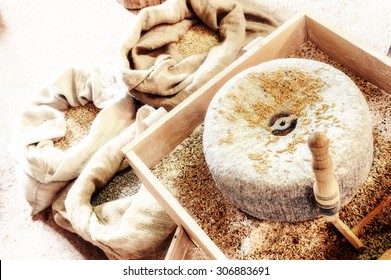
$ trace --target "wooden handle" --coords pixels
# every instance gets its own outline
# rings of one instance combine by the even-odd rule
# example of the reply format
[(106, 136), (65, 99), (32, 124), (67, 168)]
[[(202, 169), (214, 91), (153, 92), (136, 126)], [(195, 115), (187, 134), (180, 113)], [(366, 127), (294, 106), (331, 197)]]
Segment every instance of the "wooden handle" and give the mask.
[(313, 158), (312, 165), (314, 174), (316, 180), (313, 187), (316, 202), (321, 209), (322, 214), (329, 216), (335, 215), (340, 210), (340, 193), (338, 184), (333, 174), (333, 164), (328, 152), (329, 146), (329, 140), (325, 134), (320, 132), (316, 132), (309, 137), (308, 142)]
[(363, 252), (366, 249), (364, 245), (360, 239), (351, 231), (349, 227), (345, 224), (338, 218), (334, 221), (332, 221), (333, 224), (343, 235), (359, 252)]
[(329, 155), (328, 148), (329, 150), (329, 140), (325, 133), (317, 132), (309, 137), (308, 142), (313, 158), (312, 165), (316, 180), (314, 184), (314, 193), (316, 202), (321, 209), (321, 211), (327, 221), (332, 223), (355, 248), (360, 251), (365, 250), (364, 246), (360, 239), (351, 231), (349, 227), (342, 222), (339, 218), (338, 212), (340, 208), (340, 197), (339, 186), (334, 176), (332, 160)]
[(135, 152), (131, 150), (126, 153), (130, 165), (133, 169), (134, 173), (138, 176), (144, 185), (151, 193), (164, 209), (169, 216), (179, 225), (185, 229), (188, 236), (194, 244), (204, 251), (212, 260), (227, 260), (227, 258), (224, 254), (210, 238), (170, 192), (154, 175), (151, 171), (139, 157)]

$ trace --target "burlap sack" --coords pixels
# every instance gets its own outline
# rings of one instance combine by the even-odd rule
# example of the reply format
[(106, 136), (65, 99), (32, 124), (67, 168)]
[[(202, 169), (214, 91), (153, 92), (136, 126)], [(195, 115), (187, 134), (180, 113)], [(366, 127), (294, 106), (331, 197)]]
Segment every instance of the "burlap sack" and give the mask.
[(166, 0), (117, 0), (127, 9), (133, 10), (145, 8), (146, 7), (158, 5), (164, 2)]
[[(129, 97), (124, 89), (120, 88), (114, 76), (109, 73), (98, 68), (85, 69), (81, 68), (69, 68), (62, 73), (50, 84), (34, 94), (24, 107), (20, 116), (15, 125), (9, 148), (11, 155), (15, 161), (15, 166), (19, 181), (25, 190), (25, 195), (32, 208), (31, 214), (35, 215), (50, 206), (55, 196), (62, 188), (79, 175), (81, 171), (92, 155), (104, 144), (131, 124), (134, 118), (136, 109), (133, 98)], [(70, 107), (83, 106), (91, 102), (97, 107), (102, 109), (95, 119), (88, 134), (80, 143), (66, 151), (61, 150), (54, 146), (53, 140), (63, 137), (66, 133), (66, 122), (64, 118), (64, 110)]]
[[(275, 19), (258, 8), (245, 7), (235, 2), (227, 0), (169, 0), (160, 5), (141, 10), (131, 27), (124, 41), (120, 51), (119, 64), (123, 82), (127, 86), (129, 94), (144, 103), (156, 107), (163, 107), (170, 110), (231, 63), (238, 57), (240, 49), (257, 36), (265, 36), (275, 29), (279, 23)], [(183, 35), (193, 26), (200, 23), (204, 24), (214, 31), (218, 32), (221, 42), (207, 53), (195, 54), (185, 58), (181, 55), (176, 44)]]
[(125, 166), (127, 162), (121, 149), (147, 127), (145, 119), (149, 116), (156, 120), (153, 108), (146, 105), (138, 110), (135, 123), (103, 146), (92, 158), (72, 186), (63, 191), (52, 206), (55, 221), (62, 227), (78, 234), (86, 240), (101, 248), (110, 259), (140, 259), (149, 255), (165, 241), (175, 228), (175, 224), (149, 192), (142, 186), (134, 196), (124, 198), (105, 203), (95, 207), (91, 205), (91, 198), (94, 193), (105, 186), (115, 174)]

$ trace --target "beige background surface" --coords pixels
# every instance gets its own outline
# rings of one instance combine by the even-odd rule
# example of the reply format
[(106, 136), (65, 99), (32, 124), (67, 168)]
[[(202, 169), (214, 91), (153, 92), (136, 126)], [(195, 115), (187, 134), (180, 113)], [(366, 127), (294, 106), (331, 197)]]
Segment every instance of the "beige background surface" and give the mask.
[[(0, 0), (0, 126), (1, 130), (0, 143), (0, 259), (105, 259), (103, 253), (77, 236), (59, 228), (53, 221), (49, 211), (33, 219), (29, 216), (30, 210), (18, 185), (7, 149), (13, 124), (22, 107), (24, 101), (39, 88), (43, 86), (69, 65), (104, 65), (114, 63), (118, 49), (127, 26), (131, 24), (135, 14), (124, 9), (116, 0), (97, 0), (93, 1), (81, 0), (53, 1), (47, 0)], [(333, 24), (354, 35), (379, 52), (386, 54), (391, 43), (391, 1), (385, 0), (366, 1), (332, 0), (328, 1), (316, 0), (266, 0), (260, 1), (252, 0), (260, 3), (284, 21), (301, 9), (311, 10), (322, 16)]]

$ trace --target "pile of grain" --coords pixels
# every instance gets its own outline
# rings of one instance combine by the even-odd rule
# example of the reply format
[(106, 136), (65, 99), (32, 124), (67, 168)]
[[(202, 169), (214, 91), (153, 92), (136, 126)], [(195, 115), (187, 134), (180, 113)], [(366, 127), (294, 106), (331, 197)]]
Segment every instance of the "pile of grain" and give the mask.
[(128, 168), (124, 170), (117, 173), (108, 183), (103, 189), (97, 192), (92, 196), (91, 201), (91, 205), (95, 206), (114, 200), (132, 196), (137, 193), (141, 185), (141, 181), (139, 179), (134, 173), (132, 169)]
[(187, 32), (177, 43), (179, 51), (183, 58), (186, 58), (192, 55), (196, 54), (200, 54), (209, 52), (211, 48), (219, 44), (220, 40), (218, 34), (210, 29), (204, 24), (199, 24), (190, 28)]
[(68, 149), (73, 146), (77, 145), (89, 132), (93, 121), (100, 110), (93, 103), (89, 103), (84, 106), (73, 107), (69, 107), (64, 114), (64, 118), (66, 122), (66, 132), (65, 136), (54, 141), (54, 146), (64, 151)]
[[(244, 213), (232, 205), (220, 192), (216, 187), (204, 159), (202, 147), (202, 135), (203, 127), (201, 126), (179, 146), (153, 169), (153, 172), (174, 195), (200, 225), (216, 244), (229, 258), (238, 259), (376, 259), (387, 249), (391, 247), (390, 207), (377, 216), (372, 222), (363, 229), (359, 235), (367, 249), (362, 253), (357, 252), (343, 237), (334, 226), (328, 223), (322, 218), (296, 223), (283, 223), (259, 220)], [(384, 116), (390, 116), (391, 95), (362, 79), (336, 63), (309, 41), (291, 56), (317, 60), (330, 64), (346, 73), (358, 86), (363, 93), (368, 103), (373, 117), (374, 145), (374, 162), (368, 179), (350, 203), (340, 211), (340, 218), (351, 228), (380, 203), (391, 192), (389, 187), (391, 182), (391, 121)], [(188, 254), (187, 258), (202, 258), (206, 257), (198, 250), (194, 248)]]

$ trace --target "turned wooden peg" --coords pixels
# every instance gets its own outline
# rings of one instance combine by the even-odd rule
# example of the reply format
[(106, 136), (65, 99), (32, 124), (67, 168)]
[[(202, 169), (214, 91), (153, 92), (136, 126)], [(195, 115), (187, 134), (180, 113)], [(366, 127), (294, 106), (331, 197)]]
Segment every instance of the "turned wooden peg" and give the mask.
[(360, 251), (366, 249), (360, 239), (351, 231), (349, 227), (342, 222), (339, 218), (338, 212), (340, 209), (340, 192), (338, 183), (334, 176), (332, 160), (328, 152), (329, 146), (329, 140), (325, 133), (317, 132), (309, 137), (308, 142), (313, 158), (312, 165), (315, 178), (315, 182), (313, 186), (314, 194), (316, 202), (320, 209), (326, 221), (331, 222), (356, 249)]
[(340, 208), (340, 193), (339, 186), (334, 176), (332, 160), (329, 154), (329, 140), (325, 133), (317, 132), (309, 136), (308, 142), (313, 158), (312, 165), (314, 174), (316, 179), (313, 187), (316, 203), (320, 208), (322, 213), (330, 221), (336, 218), (337, 215)]

